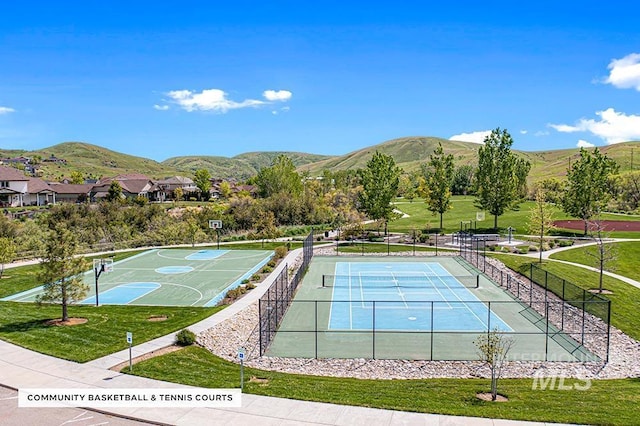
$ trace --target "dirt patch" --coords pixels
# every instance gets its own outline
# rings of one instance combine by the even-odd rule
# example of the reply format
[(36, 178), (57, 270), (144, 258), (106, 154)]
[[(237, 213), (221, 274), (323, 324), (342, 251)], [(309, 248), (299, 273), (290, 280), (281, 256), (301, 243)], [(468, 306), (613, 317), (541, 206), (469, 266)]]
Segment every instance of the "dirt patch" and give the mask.
[(269, 379), (265, 378), (261, 378), (254, 376), (252, 376), (248, 382), (255, 383), (262, 385), (268, 385), (269, 383)]
[[(604, 220), (599, 222), (603, 225), (605, 231), (623, 231), (640, 232), (640, 221), (624, 221)], [(562, 220), (560, 221), (554, 221), (554, 226), (559, 228), (584, 231), (584, 221), (580, 220)]]
[(476, 396), (479, 399), (485, 401), (494, 402), (508, 402), (508, 398), (502, 395), (498, 394), (496, 400), (492, 401), (492, 395), (489, 391), (484, 393), (477, 393)]
[(160, 322), (165, 321), (169, 318), (168, 317), (167, 315), (153, 315), (148, 318), (148, 321), (153, 322)]
[(88, 318), (83, 318), (77, 317), (79, 318), (70, 318), (66, 321), (62, 321), (60, 318), (56, 319), (44, 320), (44, 324), (48, 326), (71, 326), (83, 324), (88, 322)]
[[(177, 351), (184, 348), (184, 347), (176, 345), (171, 345), (145, 354), (132, 359), (132, 365), (142, 361), (158, 356)], [(110, 370), (118, 372), (129, 365), (128, 361), (116, 365), (111, 367), (110, 366)]]

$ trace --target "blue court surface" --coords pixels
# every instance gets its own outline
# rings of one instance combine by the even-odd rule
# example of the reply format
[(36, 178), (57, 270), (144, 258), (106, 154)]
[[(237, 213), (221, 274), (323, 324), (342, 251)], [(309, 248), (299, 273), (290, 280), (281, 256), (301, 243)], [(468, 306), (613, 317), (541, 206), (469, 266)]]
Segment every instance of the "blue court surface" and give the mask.
[(493, 312), (456, 278), (437, 262), (387, 262), (372, 263), (350, 262), (337, 262), (335, 268), (335, 282), (333, 283), (329, 330), (370, 330), (443, 331), (462, 331), (471, 332), (497, 328), (503, 331), (513, 331), (499, 316)]

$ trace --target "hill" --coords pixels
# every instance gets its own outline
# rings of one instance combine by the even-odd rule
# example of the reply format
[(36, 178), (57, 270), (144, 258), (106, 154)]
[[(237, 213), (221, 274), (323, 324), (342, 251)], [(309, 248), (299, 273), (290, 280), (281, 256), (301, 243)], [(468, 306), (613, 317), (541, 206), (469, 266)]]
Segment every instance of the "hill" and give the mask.
[[(480, 145), (475, 143), (462, 142), (430, 137), (406, 137), (388, 141), (343, 155), (299, 167), (299, 170), (309, 171), (313, 175), (318, 175), (325, 169), (334, 171), (338, 170), (362, 168), (376, 151), (392, 156), (396, 162), (404, 171), (409, 172), (420, 169), (420, 164), (429, 162), (429, 157), (433, 152), (440, 141), (446, 154), (454, 154), (454, 159), (456, 166), (467, 164), (475, 165), (477, 161), (477, 153)], [(580, 148), (569, 149), (538, 151), (533, 152), (514, 150), (516, 154), (528, 160), (533, 165), (528, 179), (532, 182), (551, 177), (563, 178), (572, 162), (579, 158)], [(633, 167), (636, 171), (640, 169), (640, 142), (628, 142), (600, 147), (600, 151), (616, 161), (620, 166), (621, 172), (631, 170), (633, 153), (635, 149), (636, 159)]]
[[(275, 157), (281, 154), (289, 156), (300, 172), (308, 171), (312, 176), (320, 175), (325, 168), (332, 171), (362, 168), (376, 151), (392, 156), (398, 165), (408, 172), (419, 170), (421, 164), (426, 163), (438, 144), (442, 143), (445, 152), (453, 154), (456, 166), (467, 164), (476, 165), (479, 145), (474, 143), (453, 141), (432, 137), (403, 137), (368, 147), (340, 156), (327, 156), (298, 152), (249, 152), (231, 158), (216, 156), (184, 156), (170, 158), (162, 162), (112, 151), (95, 145), (79, 142), (68, 142), (35, 151), (13, 150), (0, 150), (0, 156), (5, 157), (25, 156), (30, 157), (37, 155), (44, 159), (54, 156), (66, 160), (66, 164), (42, 162), (41, 167), (44, 179), (55, 180), (70, 176), (71, 171), (78, 170), (84, 174), (97, 177), (136, 172), (145, 174), (153, 178), (161, 178), (174, 175), (192, 176), (197, 169), (208, 169), (213, 177), (244, 179), (256, 175), (261, 168), (269, 166)], [(531, 162), (532, 167), (529, 177), (531, 182), (550, 177), (564, 178), (569, 165), (579, 157), (579, 148), (569, 149), (537, 151), (513, 151)], [(640, 142), (627, 142), (598, 148), (618, 163), (622, 172), (633, 169), (640, 170)], [(635, 151), (636, 159), (632, 159)]]
[(43, 160), (52, 156), (65, 160), (66, 164), (58, 163), (42, 162), (40, 166), (43, 178), (49, 180), (59, 180), (64, 177), (69, 177), (72, 171), (79, 171), (84, 174), (96, 177), (113, 176), (120, 174), (135, 172), (144, 174), (152, 178), (160, 178), (180, 174), (179, 170), (162, 164), (150, 159), (128, 155), (106, 149), (99, 146), (81, 142), (66, 142), (47, 148), (34, 151), (24, 152), (22, 155), (32, 158), (38, 154)]
[(191, 176), (198, 169), (208, 169), (213, 177), (233, 177), (239, 179), (246, 179), (257, 174), (261, 168), (270, 166), (275, 158), (279, 155), (283, 154), (289, 157), (297, 167), (324, 160), (331, 157), (320, 155), (295, 152), (253, 152), (241, 154), (232, 158), (216, 156), (189, 156), (173, 157), (161, 162), (166, 166), (181, 170)]

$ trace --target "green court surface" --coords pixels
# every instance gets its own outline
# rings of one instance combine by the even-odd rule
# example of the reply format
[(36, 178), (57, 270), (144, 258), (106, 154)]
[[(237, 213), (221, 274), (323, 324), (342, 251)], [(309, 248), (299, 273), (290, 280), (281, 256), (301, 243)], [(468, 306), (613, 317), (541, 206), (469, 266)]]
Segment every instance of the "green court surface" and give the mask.
[[(274, 252), (258, 250), (164, 249), (154, 249), (112, 264), (114, 271), (101, 273), (98, 282), (98, 304), (177, 306), (214, 306), (222, 299), (228, 290), (236, 287), (263, 267), (271, 258)], [(95, 304), (95, 274), (92, 269), (85, 274), (84, 279), (90, 290), (86, 298), (80, 304)], [(41, 291), (42, 287), (8, 297), (3, 300), (32, 302)]]
[[(473, 340), (496, 328), (515, 341), (508, 359), (528, 361), (599, 361), (598, 357), (592, 354), (571, 337), (558, 330), (525, 303), (517, 300), (460, 257), (373, 257), (315, 256), (265, 355), (279, 357), (456, 360), (478, 360), (478, 350)], [(419, 273), (426, 275), (428, 282), (420, 286), (409, 277)]]

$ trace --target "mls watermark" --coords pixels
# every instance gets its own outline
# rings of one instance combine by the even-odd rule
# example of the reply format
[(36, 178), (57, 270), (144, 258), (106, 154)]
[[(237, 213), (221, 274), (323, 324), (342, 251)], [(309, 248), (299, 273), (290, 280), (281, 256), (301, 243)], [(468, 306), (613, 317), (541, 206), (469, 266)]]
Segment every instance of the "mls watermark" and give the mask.
[(542, 373), (536, 372), (533, 376), (532, 390), (554, 390), (569, 391), (573, 390), (580, 391), (586, 391), (590, 389), (592, 385), (591, 379), (585, 378), (572, 378), (562, 375), (545, 375)]

